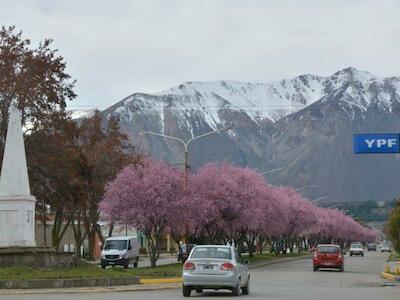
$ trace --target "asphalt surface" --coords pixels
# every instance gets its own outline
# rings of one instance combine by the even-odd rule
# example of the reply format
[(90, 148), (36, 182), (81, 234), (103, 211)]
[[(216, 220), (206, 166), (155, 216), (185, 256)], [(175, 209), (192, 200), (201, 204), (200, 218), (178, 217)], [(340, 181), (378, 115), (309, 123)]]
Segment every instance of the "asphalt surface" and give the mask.
[[(162, 255), (157, 261), (157, 266), (169, 264), (178, 263), (177, 259), (175, 254), (173, 255)], [(139, 262), (139, 268), (146, 267), (150, 267), (151, 265), (150, 259), (147, 257), (140, 257)]]
[[(346, 254), (345, 267), (345, 273), (334, 271), (323, 271), (313, 272), (310, 258), (275, 264), (251, 270), (251, 290), (249, 296), (240, 296), (246, 299), (277, 299), (281, 300), (288, 299), (303, 300), (340, 299), (363, 300), (373, 299), (390, 300), (400, 300), (400, 286), (388, 286), (378, 275), (383, 269), (388, 254), (374, 253), (366, 253), (366, 257), (350, 257)], [(181, 295), (181, 289), (169, 289), (167, 290), (104, 293), (67, 294), (27, 295), (1, 295), (1, 300), (30, 299), (30, 300), (43, 299), (68, 300), (72, 297), (77, 300), (94, 299), (98, 300), (121, 299), (144, 299), (148, 300), (165, 299), (184, 299)], [(231, 293), (208, 291), (202, 294), (196, 294), (193, 290), (192, 297), (196, 298), (227, 299)]]

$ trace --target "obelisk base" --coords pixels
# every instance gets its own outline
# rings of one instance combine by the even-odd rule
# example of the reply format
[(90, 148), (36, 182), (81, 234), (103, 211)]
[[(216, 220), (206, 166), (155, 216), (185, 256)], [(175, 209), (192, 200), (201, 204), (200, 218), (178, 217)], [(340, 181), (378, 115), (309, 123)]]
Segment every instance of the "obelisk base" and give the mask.
[(18, 196), (14, 197), (4, 196), (0, 196), (0, 247), (36, 247), (34, 222), (35, 218), (35, 203), (36, 201), (34, 197), (24, 197)]

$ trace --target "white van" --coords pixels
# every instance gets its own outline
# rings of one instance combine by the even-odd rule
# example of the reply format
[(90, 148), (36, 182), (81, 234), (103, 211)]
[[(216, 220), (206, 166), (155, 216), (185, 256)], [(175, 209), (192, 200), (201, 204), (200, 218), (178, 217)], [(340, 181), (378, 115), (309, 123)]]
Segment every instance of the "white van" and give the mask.
[(101, 253), (101, 266), (104, 270), (108, 265), (120, 265), (124, 267), (124, 268), (128, 268), (130, 263), (133, 263), (133, 265), (136, 269), (138, 267), (139, 257), (139, 247), (138, 238), (134, 236), (117, 236), (115, 237), (110, 237), (106, 239), (104, 246)]

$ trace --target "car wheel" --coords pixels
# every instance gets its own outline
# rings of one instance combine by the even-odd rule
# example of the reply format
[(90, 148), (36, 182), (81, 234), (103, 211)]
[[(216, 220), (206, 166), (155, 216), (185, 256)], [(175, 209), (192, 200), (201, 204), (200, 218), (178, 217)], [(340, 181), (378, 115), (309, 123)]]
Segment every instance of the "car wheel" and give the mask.
[(187, 286), (183, 286), (182, 290), (183, 296), (184, 297), (190, 297), (191, 293), (191, 288)]
[(134, 262), (133, 264), (134, 268), (138, 268), (138, 266), (139, 258), (137, 257)]
[(340, 272), (344, 272), (344, 265), (342, 265), (339, 270)]
[(239, 285), (240, 280), (240, 278), (236, 285), (233, 289), (232, 292), (232, 296), (239, 296), (240, 294), (240, 283)]
[(129, 267), (129, 259), (127, 259), (125, 260), (124, 269), (128, 269)]
[(364, 254), (364, 253), (362, 253), (361, 255), (363, 258)]
[(249, 277), (245, 287), (242, 288), (242, 293), (245, 295), (249, 295), (250, 289), (250, 277)]
[(106, 267), (106, 265), (102, 264), (101, 267), (103, 269), (107, 268)]
[(313, 272), (318, 271), (318, 267), (317, 266), (313, 266), (313, 271), (315, 271)]
[(352, 256), (353, 255), (350, 251), (350, 256)]

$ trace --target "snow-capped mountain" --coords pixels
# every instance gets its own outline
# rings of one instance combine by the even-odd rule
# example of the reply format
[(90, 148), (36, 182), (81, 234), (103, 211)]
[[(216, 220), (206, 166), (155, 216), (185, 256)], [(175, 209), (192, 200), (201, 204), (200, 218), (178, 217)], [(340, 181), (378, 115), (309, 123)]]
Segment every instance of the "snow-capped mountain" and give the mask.
[(204, 118), (211, 128), (215, 128), (221, 125), (220, 111), (229, 110), (246, 113), (255, 123), (266, 119), (276, 121), (282, 117), (299, 110), (323, 97), (324, 83), (325, 79), (319, 76), (309, 75), (303, 75), (293, 79), (270, 83), (256, 83), (232, 81), (197, 82), (187, 82), (155, 94), (148, 94), (136, 93), (126, 98), (119, 104), (116, 112), (126, 120), (130, 119), (135, 111), (152, 112), (158, 115), (162, 127), (164, 118), (165, 109), (173, 110), (184, 119), (194, 115)]
[(88, 118), (92, 117), (95, 113), (96, 109), (71, 109), (66, 111), (68, 113), (70, 118), (74, 120), (77, 119)]
[[(269, 175), (272, 183), (299, 186), (320, 182), (319, 188), (307, 191), (311, 197), (329, 193), (331, 200), (345, 201), (350, 199), (365, 200), (366, 193), (359, 191), (358, 195), (351, 195), (351, 185), (345, 185), (340, 178), (334, 188), (328, 184), (334, 170), (349, 182), (352, 174), (347, 168), (358, 158), (353, 155), (351, 149), (351, 134), (357, 132), (380, 131), (397, 131), (400, 126), (399, 118), (400, 110), (400, 77), (383, 78), (352, 68), (346, 68), (326, 77), (308, 74), (271, 83), (256, 83), (232, 81), (188, 82), (154, 94), (134, 93), (102, 112), (105, 122), (111, 114), (120, 118), (122, 130), (127, 133), (133, 143), (140, 149), (173, 164), (182, 164), (182, 148), (179, 143), (146, 134), (138, 134), (143, 130), (158, 132), (187, 139), (226, 125), (234, 125), (230, 131), (198, 140), (190, 146), (190, 155), (192, 166), (196, 168), (208, 161), (219, 161), (226, 160), (239, 164), (266, 170), (275, 167), (287, 167), (284, 172)], [(394, 189), (382, 194), (378, 188), (370, 193), (376, 197), (380, 195), (393, 197)], [(358, 184), (361, 188), (367, 175), (353, 176), (361, 179)], [(379, 164), (379, 160), (368, 161), (370, 165)], [(398, 169), (393, 167), (389, 177)], [(341, 184), (349, 187), (343, 190)], [(340, 164), (342, 171), (336, 170)]]

